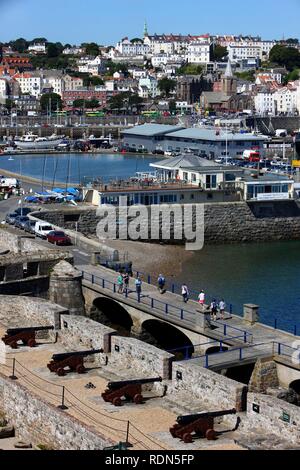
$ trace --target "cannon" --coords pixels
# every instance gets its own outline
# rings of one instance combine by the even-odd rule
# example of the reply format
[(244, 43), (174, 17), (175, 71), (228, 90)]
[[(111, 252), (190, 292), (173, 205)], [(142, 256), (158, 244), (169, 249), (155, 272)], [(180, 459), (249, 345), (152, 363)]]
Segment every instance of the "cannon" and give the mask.
[(185, 443), (193, 443), (193, 433), (195, 433), (195, 436), (202, 437), (206, 437), (207, 440), (215, 440), (217, 435), (216, 431), (214, 429), (214, 418), (221, 417), (227, 415), (236, 414), (236, 409), (229, 410), (216, 412), (206, 412), (198, 414), (183, 416), (179, 416), (177, 419), (177, 424), (170, 428), (170, 432), (172, 437), (181, 439)]
[(62, 353), (53, 355), (51, 362), (47, 364), (48, 369), (53, 372), (60, 376), (64, 376), (67, 372), (64, 368), (69, 367), (69, 371), (74, 371), (79, 374), (83, 374), (86, 370), (84, 364), (84, 359), (85, 357), (104, 352), (102, 348), (98, 350), (94, 350), (73, 352)]
[(142, 385), (151, 384), (157, 382), (162, 382), (162, 377), (157, 377), (159, 378), (155, 378), (132, 380), (123, 381), (115, 382), (109, 382), (106, 390), (102, 393), (102, 397), (105, 402), (111, 402), (115, 406), (122, 406), (122, 399), (124, 396), (127, 401), (132, 401), (136, 404), (142, 404), (143, 400), (142, 391)]
[(36, 347), (36, 333), (42, 331), (49, 331), (55, 328), (52, 326), (37, 326), (35, 327), (24, 327), (7, 329), (6, 333), (4, 337), (2, 337), (2, 341), (7, 345), (14, 349), (17, 349), (19, 341), (22, 341), (24, 345), (28, 345), (30, 347)]

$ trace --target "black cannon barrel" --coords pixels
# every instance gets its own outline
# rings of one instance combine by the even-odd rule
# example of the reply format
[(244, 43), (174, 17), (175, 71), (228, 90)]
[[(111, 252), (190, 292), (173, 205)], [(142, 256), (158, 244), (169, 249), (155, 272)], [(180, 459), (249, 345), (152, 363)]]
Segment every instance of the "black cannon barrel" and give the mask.
[(45, 331), (53, 330), (54, 328), (54, 326), (38, 326), (36, 327), (25, 327), (11, 328), (7, 330), (7, 334), (12, 334), (10, 335), (17, 334), (23, 332)]
[(200, 419), (214, 418), (232, 414), (236, 414), (236, 409), (230, 409), (232, 410), (228, 410), (216, 412), (205, 412), (191, 415), (183, 416), (179, 416), (177, 419), (177, 423), (181, 425), (188, 425)]
[(84, 357), (104, 352), (103, 349), (97, 349), (99, 350), (80, 351), (55, 354), (52, 356), (52, 360), (56, 361), (60, 361), (71, 357)]
[(124, 386), (131, 385), (143, 385), (158, 382), (162, 382), (162, 378), (160, 377), (156, 378), (142, 379), (131, 380), (129, 380), (114, 382), (109, 382), (108, 384), (108, 388), (111, 390), (116, 390)]

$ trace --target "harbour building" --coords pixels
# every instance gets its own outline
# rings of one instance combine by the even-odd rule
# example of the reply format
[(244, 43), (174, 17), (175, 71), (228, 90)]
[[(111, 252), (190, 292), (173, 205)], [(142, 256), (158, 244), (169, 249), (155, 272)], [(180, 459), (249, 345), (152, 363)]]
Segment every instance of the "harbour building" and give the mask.
[(171, 126), (152, 124), (146, 124), (123, 131), (123, 148), (128, 151), (153, 153), (158, 152), (165, 152), (182, 153), (192, 151), (194, 154), (212, 159), (222, 156), (230, 158), (234, 158), (242, 156), (244, 151), (254, 149), (259, 150), (262, 156), (264, 152), (264, 143), (268, 140), (267, 136), (230, 131), (222, 129), (194, 128), (186, 128), (178, 126)]

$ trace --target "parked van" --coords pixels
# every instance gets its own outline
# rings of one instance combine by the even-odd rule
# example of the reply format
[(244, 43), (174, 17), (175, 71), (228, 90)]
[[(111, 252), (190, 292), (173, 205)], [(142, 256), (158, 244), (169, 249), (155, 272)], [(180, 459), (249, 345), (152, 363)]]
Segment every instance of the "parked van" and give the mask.
[(46, 239), (48, 234), (55, 229), (48, 223), (46, 222), (38, 222), (40, 221), (36, 222), (34, 231), (36, 236), (41, 238)]

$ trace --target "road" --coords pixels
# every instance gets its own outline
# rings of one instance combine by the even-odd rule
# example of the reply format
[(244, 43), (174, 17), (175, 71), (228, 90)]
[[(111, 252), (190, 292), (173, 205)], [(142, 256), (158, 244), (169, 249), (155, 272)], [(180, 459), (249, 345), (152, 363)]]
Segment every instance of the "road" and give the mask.
[[(13, 196), (6, 200), (0, 201), (0, 223), (5, 220), (6, 214), (13, 212), (18, 208), (22, 207), (20, 203), (21, 197), (19, 196)], [(75, 266), (77, 265), (88, 264), (92, 253), (82, 249), (75, 246), (71, 246), (67, 249), (74, 255), (74, 262)], [(47, 248), (51, 247), (47, 241), (43, 240), (37, 238), (36, 240), (43, 246)], [(41, 189), (30, 185), (23, 185), (24, 190), (27, 191), (31, 188), (35, 191), (37, 189)], [(14, 231), (20, 235), (24, 235), (24, 231), (18, 229), (13, 227)], [(56, 247), (56, 249), (60, 249), (65, 251), (66, 247), (62, 246), (63, 247)], [(38, 207), (34, 207), (33, 210), (38, 210)], [(23, 203), (23, 207), (27, 206)]]

